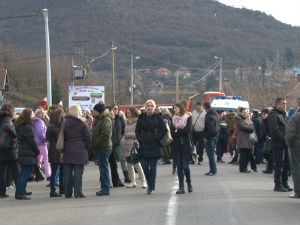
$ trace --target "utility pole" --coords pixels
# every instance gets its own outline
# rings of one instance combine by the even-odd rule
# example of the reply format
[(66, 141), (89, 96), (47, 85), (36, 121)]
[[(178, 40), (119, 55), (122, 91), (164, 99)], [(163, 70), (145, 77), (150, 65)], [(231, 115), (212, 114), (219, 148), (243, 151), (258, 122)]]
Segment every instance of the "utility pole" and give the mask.
[(176, 103), (180, 102), (179, 101), (179, 74), (176, 74)]
[(266, 55), (264, 58), (264, 62), (262, 68), (262, 75), (263, 85), (263, 89), (265, 86), (265, 80), (266, 66)]
[(219, 91), (222, 91), (223, 90), (222, 85), (222, 57), (220, 57), (220, 65), (219, 80)]
[(111, 48), (112, 54), (112, 103), (115, 103), (115, 73), (114, 58), (114, 50), (116, 49), (112, 40), (111, 44), (112, 44)]
[(131, 54), (131, 78), (130, 93), (131, 99), (130, 104), (133, 105), (133, 78), (134, 74), (133, 67), (133, 54)]
[(52, 99), (51, 82), (51, 70), (50, 53), (50, 49), (49, 36), (48, 19), (48, 11), (47, 9), (43, 9), (43, 14), (45, 21), (45, 30), (46, 48), (46, 58), (47, 76), (47, 98), (48, 104), (52, 105)]

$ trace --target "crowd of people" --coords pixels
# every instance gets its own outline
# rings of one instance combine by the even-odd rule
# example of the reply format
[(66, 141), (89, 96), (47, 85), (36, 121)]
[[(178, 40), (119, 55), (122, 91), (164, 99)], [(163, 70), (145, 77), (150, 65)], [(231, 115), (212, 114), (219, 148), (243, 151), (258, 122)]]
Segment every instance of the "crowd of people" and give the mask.
[[(240, 107), (237, 113), (233, 112), (215, 111), (208, 102), (203, 103), (197, 102), (192, 113), (187, 111), (185, 102), (175, 103), (171, 113), (167, 108), (160, 109), (152, 99), (145, 102), (145, 110), (142, 112), (134, 107), (129, 107), (124, 114), (117, 103), (107, 107), (101, 103), (96, 104), (93, 109), (93, 116), (89, 110), (83, 111), (79, 105), (73, 105), (64, 112), (59, 106), (51, 106), (47, 112), (43, 108), (39, 108), (33, 113), (32, 109), (25, 108), (20, 115), (14, 115), (14, 107), (10, 104), (4, 104), (0, 110), (0, 198), (10, 197), (6, 194), (6, 189), (14, 183), (15, 187), (15, 198), (19, 200), (28, 200), (32, 194), (27, 188), (27, 182), (33, 179), (37, 181), (44, 179), (41, 168), (49, 181), (50, 197), (85, 198), (82, 188), (82, 179), (85, 166), (92, 157), (99, 167), (100, 175), (100, 190), (96, 192), (97, 197), (110, 195), (110, 188), (123, 187), (134, 188), (138, 186), (136, 179), (137, 172), (141, 181), (140, 187), (147, 189), (147, 194), (153, 194), (156, 189), (157, 165), (162, 158), (165, 164), (172, 164), (172, 175), (178, 174), (179, 186), (175, 194), (184, 194), (186, 190), (193, 193), (192, 176), (189, 165), (197, 163), (201, 165), (205, 151), (208, 157), (209, 167), (204, 176), (217, 176), (217, 163), (225, 163), (222, 157), (224, 153), (229, 152), (233, 159), (227, 163), (239, 165), (239, 172), (247, 174), (252, 171), (247, 169), (249, 163), (253, 172), (257, 172), (257, 164), (266, 164), (266, 169), (263, 173), (274, 174), (274, 192), (292, 192), (288, 197), (300, 199), (300, 100), (293, 116), (286, 113), (286, 99), (277, 97), (273, 108), (264, 109), (260, 112), (254, 109), (251, 116), (246, 108)], [(121, 181), (118, 171), (118, 160), (120, 163), (125, 182)], [(291, 173), (294, 185), (292, 189), (288, 183), (288, 178)], [(133, 150), (137, 151), (139, 160), (133, 159)], [(58, 145), (60, 141), (63, 146), (61, 151)], [(185, 177), (187, 190), (185, 189), (184, 177)]]

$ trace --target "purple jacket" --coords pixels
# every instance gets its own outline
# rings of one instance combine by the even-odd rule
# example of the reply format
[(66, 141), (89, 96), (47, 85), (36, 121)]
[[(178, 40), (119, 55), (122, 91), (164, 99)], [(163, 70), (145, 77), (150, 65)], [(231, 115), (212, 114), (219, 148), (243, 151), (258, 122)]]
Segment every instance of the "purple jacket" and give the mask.
[(38, 117), (34, 119), (34, 139), (38, 147), (39, 146), (45, 146), (47, 145), (46, 138), (46, 132), (47, 128), (45, 124), (44, 119)]

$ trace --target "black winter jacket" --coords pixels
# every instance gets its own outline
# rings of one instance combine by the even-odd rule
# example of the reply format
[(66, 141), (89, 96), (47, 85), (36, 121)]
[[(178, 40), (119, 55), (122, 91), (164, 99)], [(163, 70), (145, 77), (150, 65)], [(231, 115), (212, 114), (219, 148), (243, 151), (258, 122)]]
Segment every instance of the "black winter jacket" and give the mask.
[(205, 117), (205, 124), (204, 133), (204, 137), (208, 139), (218, 136), (220, 131), (220, 120), (218, 114), (212, 109), (210, 109), (207, 113)]
[(272, 138), (271, 143), (272, 148), (287, 148), (287, 146), (285, 142), (286, 128), (287, 124), (287, 120), (286, 113), (278, 110), (275, 107), (270, 113), (268, 117), (268, 121), (269, 133), (271, 137)]
[(91, 144), (91, 134), (89, 129), (86, 123), (75, 117), (70, 115), (65, 117), (64, 130), (64, 146), (62, 162), (65, 164), (71, 164), (78, 165), (89, 164), (88, 154), (89, 156), (89, 151)]
[(114, 119), (113, 118), (112, 140), (113, 146), (121, 145), (120, 144), (121, 140), (124, 135), (125, 129), (125, 122), (123, 118), (117, 115), (116, 115)]
[(0, 129), (3, 129), (10, 137), (12, 141), (10, 145), (9, 149), (0, 149), (0, 161), (11, 160), (17, 160), (18, 156), (18, 148), (17, 143), (12, 140), (17, 138), (16, 132), (10, 116), (6, 114), (2, 114), (1, 116), (0, 114)]
[(34, 136), (33, 129), (31, 125), (27, 123), (23, 123), (16, 127), (16, 131), (17, 135), (19, 150), (18, 154), (19, 156), (19, 162), (21, 165), (28, 166), (33, 166), (37, 161), (37, 155), (39, 154), (39, 150), (34, 140)]
[(167, 131), (167, 129), (163, 120), (161, 116), (157, 114), (152, 114), (154, 115), (148, 116), (144, 111), (139, 117), (137, 122), (135, 134), (140, 146), (139, 150), (140, 152), (141, 157), (146, 158), (158, 158), (162, 157), (162, 147), (160, 143), (160, 140), (166, 135)]
[(191, 158), (192, 152), (191, 137), (192, 127), (192, 117), (188, 117), (186, 126), (182, 129), (178, 129), (176, 133), (175, 130), (175, 128), (172, 123), (170, 128), (173, 141), (171, 144), (171, 148), (172, 154), (173, 159), (176, 159), (176, 153), (180, 150), (184, 151), (183, 152), (183, 158), (187, 160), (188, 160)]
[(49, 163), (61, 163), (62, 161), (62, 153), (59, 153), (57, 150), (56, 146), (60, 130), (60, 127), (57, 127), (55, 124), (49, 123), (49, 125), (46, 132), (46, 136), (48, 143), (48, 159)]

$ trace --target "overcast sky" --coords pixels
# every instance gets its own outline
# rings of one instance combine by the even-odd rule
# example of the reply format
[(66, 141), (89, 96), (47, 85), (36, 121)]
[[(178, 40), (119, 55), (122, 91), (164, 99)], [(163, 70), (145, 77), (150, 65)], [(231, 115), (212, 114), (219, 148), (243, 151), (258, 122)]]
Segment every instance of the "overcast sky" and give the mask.
[(284, 23), (290, 24), (296, 26), (300, 26), (300, 0), (217, 0), (220, 2), (224, 4), (240, 8), (243, 7), (254, 10), (258, 10), (264, 12), (269, 15), (270, 14), (275, 18), (280, 21)]

